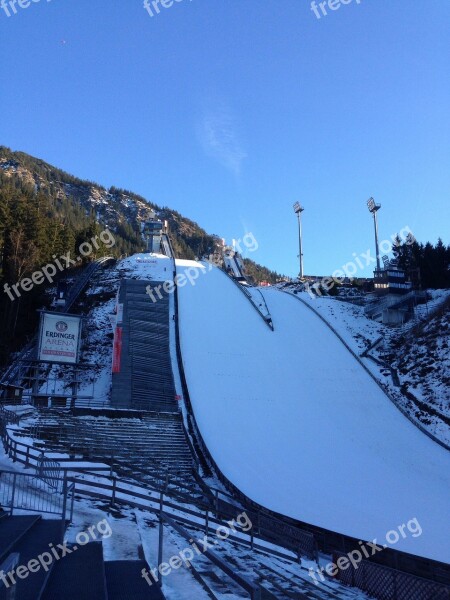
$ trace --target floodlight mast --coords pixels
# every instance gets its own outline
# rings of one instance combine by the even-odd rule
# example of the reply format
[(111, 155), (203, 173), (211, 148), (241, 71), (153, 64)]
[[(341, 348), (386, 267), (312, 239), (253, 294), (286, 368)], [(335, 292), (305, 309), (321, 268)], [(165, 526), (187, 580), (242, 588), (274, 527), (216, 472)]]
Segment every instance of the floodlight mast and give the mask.
[(294, 211), (297, 215), (298, 219), (299, 231), (299, 254), (300, 266), (299, 279), (303, 279), (304, 274), (303, 267), (303, 260), (302, 237), (302, 233), (301, 214), (304, 210), (304, 206), (303, 208), (298, 201), (293, 205)]
[(376, 204), (375, 200), (371, 197), (367, 202), (368, 209), (372, 213), (374, 221), (375, 240), (376, 254), (377, 267), (377, 271), (381, 271), (380, 264), (379, 248), (378, 237), (378, 230), (377, 211), (381, 208), (381, 204)]

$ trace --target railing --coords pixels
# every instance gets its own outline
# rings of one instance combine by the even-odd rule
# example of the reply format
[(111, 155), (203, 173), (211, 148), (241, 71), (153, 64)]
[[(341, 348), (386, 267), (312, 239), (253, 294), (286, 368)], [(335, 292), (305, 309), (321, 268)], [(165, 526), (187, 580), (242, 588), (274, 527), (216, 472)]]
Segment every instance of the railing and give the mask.
[[(202, 554), (217, 566), (229, 577), (233, 580), (249, 594), (251, 600), (261, 600), (261, 588), (235, 571), (234, 567), (229, 565), (213, 551), (207, 549)], [(191, 543), (192, 536), (183, 528), (161, 510), (160, 515), (160, 528), (162, 528), (164, 522), (165, 522), (188, 542)], [(162, 544), (163, 537), (162, 533), (162, 529), (160, 529), (160, 545), (158, 554), (161, 558), (158, 563), (162, 564), (162, 555), (163, 551)]]
[(57, 462), (51, 459), (47, 458), (43, 452), (42, 452), (39, 458), (38, 464), (36, 468), (36, 476), (43, 481), (57, 492), (61, 491), (62, 485), (62, 481), (60, 477), (61, 469), (61, 465)]
[[(201, 498), (196, 498), (194, 488), (185, 483), (186, 472), (170, 471), (158, 463), (158, 470), (145, 469), (116, 458), (94, 453), (87, 453), (78, 458), (74, 457), (59, 457), (55, 460), (46, 455), (43, 451), (11, 437), (4, 421), (0, 419), (0, 435), (6, 452), (14, 462), (22, 463), (28, 468), (34, 468), (37, 477), (42, 479), (53, 488), (60, 491), (61, 484), (58, 479), (61, 475), (67, 476), (67, 472), (92, 473), (108, 476), (117, 481), (116, 473), (122, 477), (122, 481), (138, 485), (143, 482), (146, 486), (151, 485), (152, 490), (158, 493), (164, 488), (167, 476), (169, 476), (170, 486), (166, 493), (177, 500), (186, 503), (202, 504)], [(196, 494), (200, 496), (206, 492), (199, 486)], [(193, 471), (193, 480), (198, 482), (196, 471)], [(83, 462), (87, 463), (82, 467)]]
[(66, 520), (69, 494), (72, 498), (70, 513), (70, 521), (72, 520), (73, 512), (74, 491), (75, 487), (72, 482), (68, 482), (67, 478), (60, 478), (60, 492), (57, 492), (46, 483), (32, 474), (4, 470), (0, 470), (0, 506), (12, 515), (16, 510), (56, 515), (64, 521)]
[(60, 310), (65, 312), (69, 311), (80, 294), (87, 285), (94, 274), (98, 271), (100, 267), (109, 262), (114, 260), (114, 258), (110, 256), (106, 257), (103, 257), (92, 262), (82, 273), (70, 289), (69, 293), (64, 306)]
[(333, 563), (337, 564), (338, 560), (344, 558), (347, 566), (338, 570), (337, 579), (347, 585), (361, 589), (376, 598), (394, 600), (448, 600), (450, 596), (450, 587), (443, 584), (425, 579), (365, 560), (354, 566), (350, 564), (347, 556), (342, 553), (333, 553)]
[(36, 345), (37, 339), (37, 335), (34, 335), (33, 337), (20, 352), (15, 358), (12, 364), (9, 366), (0, 379), (0, 383), (5, 384), (10, 384), (16, 381), (16, 379), (20, 370), (20, 365), (22, 361), (28, 359), (33, 352)]
[(19, 441), (11, 437), (9, 433), (5, 422), (0, 419), (0, 436), (6, 453), (12, 458), (13, 462), (18, 462), (24, 464), (26, 468), (34, 468), (38, 478), (42, 472), (44, 479), (49, 477), (58, 470), (66, 476), (68, 472), (83, 472), (87, 471), (103, 473), (108, 473), (112, 470), (108, 464), (98, 465), (89, 465), (89, 467), (84, 467), (76, 466), (76, 463), (84, 462), (73, 458), (58, 457), (57, 461), (45, 455), (43, 451), (36, 448), (30, 445)]
[[(85, 473), (81, 479), (70, 476), (67, 479), (69, 483), (74, 485), (74, 493), (78, 496), (101, 498), (109, 502), (112, 507), (118, 504), (124, 504), (159, 514), (162, 493), (164, 500), (164, 506), (167, 511), (172, 511), (167, 516), (176, 516), (177, 520), (195, 528), (214, 531), (225, 522), (235, 518), (245, 510), (241, 507), (229, 505), (225, 506), (221, 503), (217, 505), (217, 509), (212, 509), (208, 504), (192, 503), (190, 508), (184, 503), (174, 501), (169, 489), (170, 479), (166, 479), (166, 485), (160, 490), (144, 487), (138, 483), (126, 482), (113, 475), (97, 475)], [(252, 549), (256, 548), (292, 560), (289, 552), (281, 553), (281, 548), (287, 548), (286, 544), (278, 542), (273, 542), (280, 547), (279, 551), (267, 546), (263, 542), (271, 542), (263, 536), (265, 525), (263, 515), (258, 515), (249, 511), (245, 511), (251, 522), (252, 526), (246, 535), (234, 536), (230, 533), (230, 539), (247, 545)]]
[(20, 422), (21, 416), (14, 412), (7, 409), (2, 405), (0, 403), (0, 421), (3, 422), (8, 425), (9, 424), (19, 424)]
[(366, 306), (364, 310), (366, 315), (369, 316), (390, 308), (397, 308), (405, 304), (410, 303), (411, 300), (415, 301), (419, 299), (426, 298), (426, 293), (415, 291), (417, 290), (413, 290), (404, 295), (383, 297)]

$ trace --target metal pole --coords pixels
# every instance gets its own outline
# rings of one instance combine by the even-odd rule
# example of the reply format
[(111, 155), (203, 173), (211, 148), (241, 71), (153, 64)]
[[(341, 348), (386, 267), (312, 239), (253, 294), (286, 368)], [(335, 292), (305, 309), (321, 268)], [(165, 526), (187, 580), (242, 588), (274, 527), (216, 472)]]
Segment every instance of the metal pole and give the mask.
[(380, 271), (380, 258), (379, 254), (378, 233), (377, 210), (374, 210), (373, 213), (374, 222), (375, 236), (376, 255), (377, 265), (377, 271)]
[(298, 214), (299, 234), (299, 252), (300, 270), (300, 274), (299, 275), (302, 279), (304, 274), (303, 269), (303, 260), (302, 239), (302, 232), (301, 215), (301, 211), (300, 211), (296, 214)]
[[(158, 563), (157, 568), (159, 568), (162, 563), (163, 555), (163, 537), (164, 529), (163, 518), (164, 492), (165, 491), (161, 490), (160, 495), (160, 499), (159, 522), (159, 529), (158, 552)], [(158, 587), (162, 587), (162, 580), (160, 576), (157, 583)]]
[[(164, 508), (164, 492), (167, 491), (169, 483), (169, 472), (167, 471), (166, 475), (164, 488), (161, 490), (160, 495), (159, 520), (159, 530), (158, 553), (158, 563), (157, 568), (159, 568), (162, 563), (163, 557), (163, 545), (164, 523), (164, 518), (163, 514)], [(160, 577), (157, 583), (159, 587), (162, 587), (162, 578)]]
[(62, 529), (61, 534), (61, 542), (64, 542), (64, 537), (66, 525), (67, 500), (68, 493), (67, 478), (67, 472), (64, 473), (63, 488), (63, 496), (62, 517), (62, 521), (61, 525)]
[(75, 494), (75, 481), (72, 485), (72, 496), (71, 500), (70, 517), (70, 523), (72, 523), (73, 519), (74, 506)]
[(16, 486), (16, 473), (14, 473), (13, 478), (13, 486), (11, 500), (11, 510), (10, 514), (11, 516), (13, 515), (14, 507), (15, 496)]

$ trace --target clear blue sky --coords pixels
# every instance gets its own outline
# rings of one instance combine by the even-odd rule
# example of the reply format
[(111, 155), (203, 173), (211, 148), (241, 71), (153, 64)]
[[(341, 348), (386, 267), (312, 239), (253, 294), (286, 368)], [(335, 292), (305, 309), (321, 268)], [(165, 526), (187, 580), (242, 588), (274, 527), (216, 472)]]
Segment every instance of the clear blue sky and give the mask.
[(9, 17), (0, 9), (0, 47), (2, 58), (0, 144), (36, 155), (80, 177), (130, 189), (159, 204), (173, 207), (205, 228), (230, 240), (251, 231), (260, 245), (251, 258), (289, 275), (297, 275), (297, 228), (292, 206), (296, 200), (303, 202), (305, 273), (329, 274), (373, 245), (371, 220), (365, 204), (370, 195), (382, 204), (379, 233), (383, 239), (408, 225), (419, 240), (450, 243), (449, 44), (450, 3), (446, 0), (355, 0), (317, 19), (306, 0), (180, 0), (151, 18), (139, 0), (39, 0)]

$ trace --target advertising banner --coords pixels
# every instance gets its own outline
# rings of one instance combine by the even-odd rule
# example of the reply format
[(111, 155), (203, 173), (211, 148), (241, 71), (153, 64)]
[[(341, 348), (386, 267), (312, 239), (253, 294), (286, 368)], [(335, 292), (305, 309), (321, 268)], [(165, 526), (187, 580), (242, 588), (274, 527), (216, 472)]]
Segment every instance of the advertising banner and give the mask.
[(68, 316), (56, 313), (41, 312), (40, 337), (38, 351), (38, 360), (54, 362), (75, 364), (78, 360), (81, 332), (81, 317), (75, 316)]
[(122, 342), (122, 327), (116, 327), (114, 335), (113, 352), (112, 373), (120, 373), (121, 364)]

